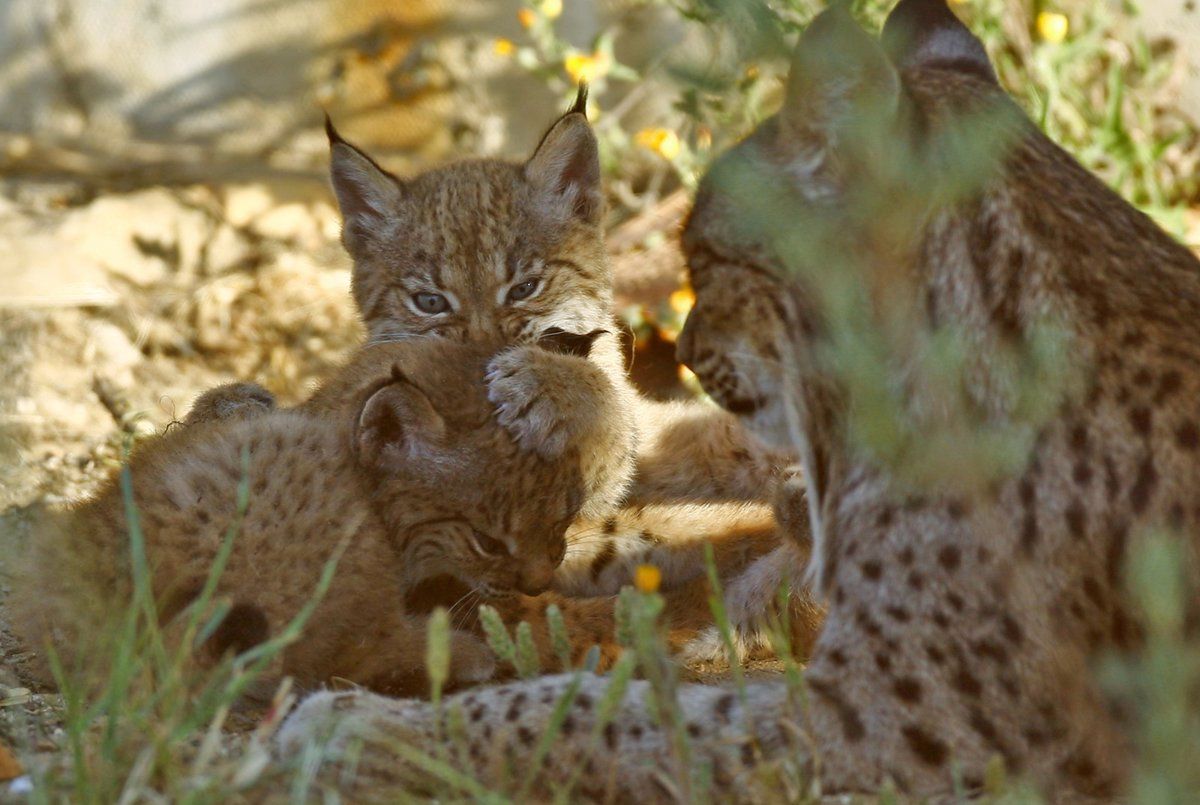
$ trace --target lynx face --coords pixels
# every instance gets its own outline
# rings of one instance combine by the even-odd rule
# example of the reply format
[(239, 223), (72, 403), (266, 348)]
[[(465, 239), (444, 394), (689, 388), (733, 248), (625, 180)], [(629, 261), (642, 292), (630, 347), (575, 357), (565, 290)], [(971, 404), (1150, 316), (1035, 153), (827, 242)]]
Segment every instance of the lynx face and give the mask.
[[(376, 364), (374, 370), (364, 372), (373, 391), (359, 410), (356, 434), (358, 461), (374, 484), (374, 496), (384, 510), (390, 538), (401, 554), (409, 603), (419, 609), (454, 604), (469, 591), (485, 597), (544, 592), (565, 553), (564, 533), (583, 503), (583, 488), (576, 451), (548, 458), (522, 450), (494, 417), (482, 379), (492, 351), (445, 342), (371, 347), (358, 359), (364, 365)], [(564, 358), (589, 371), (584, 358)]]
[(491, 159), (459, 162), (404, 180), (391, 175), (329, 127), (333, 185), (344, 217), (343, 242), (354, 261), (353, 292), (373, 343), (415, 336), (435, 336), (473, 342), (501, 337), (508, 343), (523, 342), (553, 327), (577, 334), (611, 326), (611, 277), (604, 251), (601, 224), (603, 209), (595, 138), (578, 103), (548, 131), (534, 155), (523, 166)]

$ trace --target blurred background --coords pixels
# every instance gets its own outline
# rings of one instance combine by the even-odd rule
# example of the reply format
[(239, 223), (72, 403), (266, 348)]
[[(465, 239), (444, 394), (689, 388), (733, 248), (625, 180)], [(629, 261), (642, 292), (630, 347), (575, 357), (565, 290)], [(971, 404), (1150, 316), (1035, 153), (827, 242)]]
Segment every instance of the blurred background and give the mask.
[[(584, 79), (592, 85), (589, 115), (601, 140), (619, 310), (628, 324), (632, 372), (646, 392), (663, 398), (694, 393), (688, 373), (673, 362), (673, 340), (690, 304), (675, 239), (693, 185), (711, 158), (775, 110), (794, 37), (824, 4), (813, 0), (411, 0), (344, 3), (314, 0), (0, 0), (0, 474), (0, 505), (76, 497), (102, 477), (129, 437), (165, 428), (206, 387), (237, 378), (260, 381), (290, 403), (361, 338), (348, 293), (349, 265), (337, 241), (340, 223), (326, 182), (327, 146), (320, 122), (326, 110), (346, 136), (403, 176), (464, 156), (524, 159)], [(1006, 87), (1045, 130), (1128, 198), (1188, 242), (1200, 242), (1197, 196), (1200, 19), (1193, 0), (1146, 0), (1142, 3), (1020, 0), (964, 0), (951, 5), (986, 43)], [(876, 30), (892, 2), (862, 0), (853, 6), (865, 25)]]

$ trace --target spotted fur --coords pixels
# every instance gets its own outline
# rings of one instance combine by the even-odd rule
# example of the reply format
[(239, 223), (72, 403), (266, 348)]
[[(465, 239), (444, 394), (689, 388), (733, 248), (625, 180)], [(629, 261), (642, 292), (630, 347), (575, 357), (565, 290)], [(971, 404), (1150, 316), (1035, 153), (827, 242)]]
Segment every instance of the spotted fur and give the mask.
[[(752, 683), (744, 697), (718, 687), (685, 687), (679, 697), (694, 765), (706, 767), (724, 798), (753, 802), (753, 770), (787, 757), (818, 777), (823, 793), (877, 791), (887, 782), (914, 798), (978, 791), (994, 756), (1057, 800), (1119, 797), (1130, 779), (1129, 740), (1088, 672), (1099, 652), (1137, 650), (1141, 629), (1121, 584), (1127, 556), (1147, 530), (1166, 525), (1182, 532), (1193, 555), (1199, 514), (1192, 501), (1200, 476), (1200, 431), (1194, 401), (1200, 389), (1200, 262), (1102, 184), (1027, 122), (999, 87), (981, 46), (939, 0), (903, 0), (886, 23), (882, 46), (860, 30), (840, 4), (818, 16), (799, 42), (784, 109), (718, 163), (703, 183), (683, 238), (698, 302), (679, 346), (711, 394), (763, 436), (794, 452), (805, 466), (815, 545), (810, 569), (831, 607), (806, 674), (807, 697), (799, 701), (779, 682)], [(1081, 377), (1039, 431), (1022, 470), (967, 498), (932, 488), (918, 497), (846, 439), (846, 388), (820, 357), (829, 322), (807, 275), (784, 270), (804, 254), (780, 254), (738, 216), (746, 207), (720, 173), (734, 161), (756, 167), (798, 206), (794, 221), (824, 219), (829, 237), (880, 276), (903, 277), (921, 326), (951, 323), (962, 329), (978, 359), (964, 393), (992, 417), (1007, 414), (997, 362), (1039, 322), (1052, 321), (1068, 333), (1069, 373)], [(592, 800), (668, 801), (676, 735), (646, 722), (652, 703), (646, 683), (631, 686), (611, 726), (600, 728), (591, 714), (610, 681), (588, 676), (577, 684), (588, 705), (567, 707), (574, 735), (557, 741), (544, 778), (557, 784), (582, 767), (577, 792)], [(577, 683), (560, 676), (475, 694), (486, 714), (466, 731), (468, 747), (486, 730), (487, 745), (456, 759), (488, 781), (503, 782), (506, 759), (523, 757), (548, 724), (553, 700)], [(320, 734), (339, 746), (376, 728), (394, 737), (427, 743), (438, 715), (424, 705), (328, 693), (309, 700), (290, 719), (279, 739), (290, 752)], [(957, 175), (946, 151), (927, 146), (978, 110), (999, 111), (1005, 145), (982, 184), (965, 194), (944, 192)], [(889, 243), (867, 237), (845, 201), (851, 193), (883, 194), (906, 206), (916, 224)], [(876, 160), (899, 142), (921, 157), (925, 180), (918, 186)], [(398, 761), (382, 747), (367, 762), (382, 770)], [(882, 130), (858, 124), (885, 119)], [(499, 716), (519, 696), (523, 705)]]

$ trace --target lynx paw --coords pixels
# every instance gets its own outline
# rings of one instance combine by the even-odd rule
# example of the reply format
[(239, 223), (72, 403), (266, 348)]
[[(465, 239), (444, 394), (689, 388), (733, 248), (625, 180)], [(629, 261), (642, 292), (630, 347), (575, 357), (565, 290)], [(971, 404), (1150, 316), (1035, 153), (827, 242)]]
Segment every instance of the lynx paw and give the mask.
[(193, 425), (201, 422), (220, 421), (237, 418), (252, 417), (275, 408), (276, 400), (268, 390), (256, 383), (237, 382), (221, 385), (207, 391), (196, 400), (184, 420), (184, 425)]
[(499, 422), (514, 438), (522, 450), (553, 458), (561, 455), (570, 443), (572, 435), (567, 419), (549, 384), (545, 382), (541, 372), (538, 349), (520, 347), (507, 350), (494, 357), (489, 364), (486, 376), (489, 400), (495, 405)]
[[(789, 606), (795, 615), (797, 587), (803, 569), (805, 557), (792, 542), (784, 542), (775, 549), (757, 559), (725, 586), (724, 601), (737, 658), (740, 662), (771, 643), (766, 629), (768, 617), (779, 615), (779, 597), (782, 589), (789, 591)], [(718, 661), (726, 657), (726, 648), (723, 639), (716, 626), (710, 626), (686, 643), (680, 652), (681, 659), (689, 663)]]
[(810, 546), (812, 538), (807, 495), (807, 484), (801, 465), (793, 464), (781, 470), (772, 502), (774, 513), (780, 533), (806, 547)]

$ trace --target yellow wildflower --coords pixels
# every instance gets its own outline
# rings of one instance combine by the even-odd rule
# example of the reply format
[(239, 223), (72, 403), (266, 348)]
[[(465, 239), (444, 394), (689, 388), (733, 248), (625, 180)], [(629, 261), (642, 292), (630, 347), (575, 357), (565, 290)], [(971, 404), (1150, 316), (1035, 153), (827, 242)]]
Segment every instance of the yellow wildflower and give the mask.
[(542, 12), (547, 18), (552, 20), (557, 18), (561, 15), (563, 8), (562, 0), (542, 0), (541, 5)]
[(690, 287), (686, 285), (670, 294), (668, 301), (671, 308), (678, 314), (683, 315), (689, 312), (695, 301), (694, 293)]
[(591, 55), (580, 53), (574, 53), (566, 57), (564, 61), (564, 68), (576, 84), (583, 82), (592, 83), (607, 73), (609, 66), (608, 61), (600, 54)]
[(656, 566), (648, 564), (639, 564), (635, 570), (634, 579), (634, 585), (640, 592), (647, 593), (652, 593), (657, 592), (661, 584), (662, 578), (661, 570)]
[(1066, 38), (1069, 28), (1069, 22), (1067, 17), (1060, 13), (1043, 11), (1038, 14), (1036, 21), (1036, 26), (1039, 36), (1045, 41), (1056, 44), (1061, 42)]
[(635, 137), (635, 141), (640, 145), (657, 153), (667, 160), (671, 160), (678, 156), (681, 150), (681, 144), (676, 132), (663, 128), (653, 128), (640, 131)]
[(517, 11), (517, 17), (520, 24), (527, 29), (532, 27), (535, 23), (537, 18), (535, 13), (532, 9), (523, 7)]
[(512, 41), (504, 38), (495, 39), (494, 46), (494, 51), (497, 55), (504, 56), (509, 56), (514, 52), (515, 46)]

